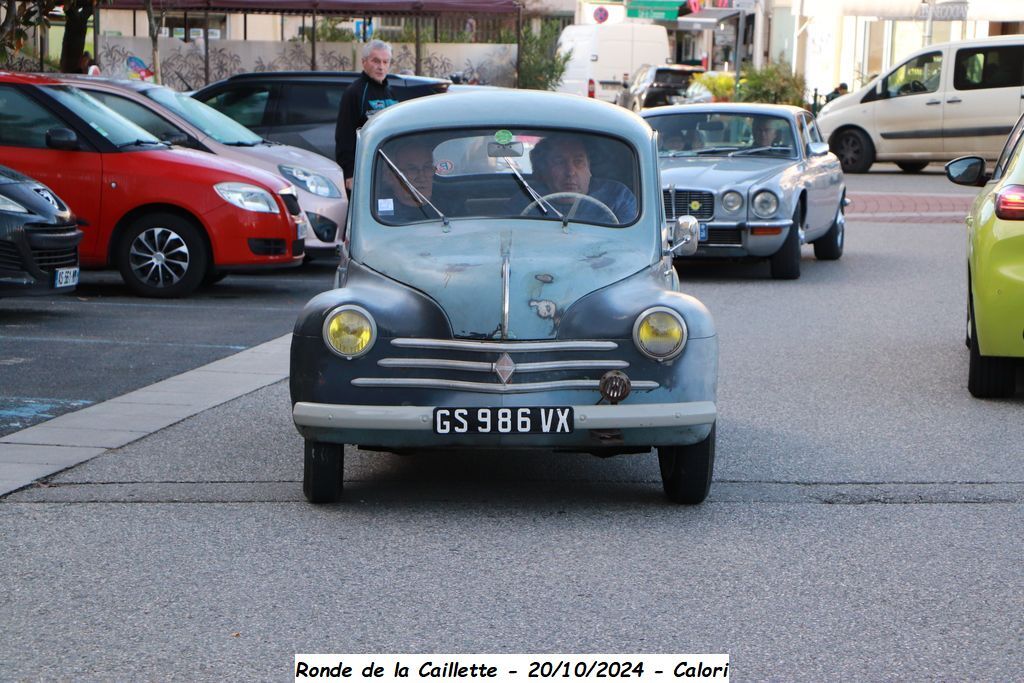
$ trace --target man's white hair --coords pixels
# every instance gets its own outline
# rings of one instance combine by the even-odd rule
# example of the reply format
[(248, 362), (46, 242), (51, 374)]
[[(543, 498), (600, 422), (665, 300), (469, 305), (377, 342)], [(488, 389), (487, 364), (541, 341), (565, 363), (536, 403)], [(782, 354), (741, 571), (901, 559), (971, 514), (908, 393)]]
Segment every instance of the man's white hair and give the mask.
[(362, 59), (368, 59), (372, 51), (377, 50), (386, 50), (390, 58), (393, 52), (392, 47), (389, 43), (378, 39), (373, 39), (364, 45), (362, 49)]

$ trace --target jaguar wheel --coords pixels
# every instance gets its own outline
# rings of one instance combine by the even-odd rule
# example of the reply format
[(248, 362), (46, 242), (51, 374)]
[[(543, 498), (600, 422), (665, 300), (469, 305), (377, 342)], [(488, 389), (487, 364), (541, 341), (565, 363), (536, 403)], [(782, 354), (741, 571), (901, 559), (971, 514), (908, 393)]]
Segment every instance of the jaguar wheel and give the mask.
[(344, 445), (305, 440), (303, 492), (308, 502), (316, 504), (331, 503), (339, 501), (343, 493)]
[(801, 263), (801, 255), (799, 229), (801, 222), (801, 212), (798, 206), (793, 216), (792, 224), (783, 243), (775, 254), (769, 257), (771, 274), (773, 279), (793, 280), (800, 277)]
[(829, 230), (820, 238), (814, 241), (813, 245), (815, 257), (819, 260), (837, 260), (842, 256), (845, 239), (845, 216), (843, 204), (843, 200), (841, 199), (834, 221)]
[(210, 254), (199, 228), (192, 222), (178, 215), (165, 213), (155, 213), (142, 216), (131, 224), (121, 238), (116, 256), (117, 265), (126, 284), (135, 292), (144, 296), (166, 298), (183, 296), (192, 292), (200, 286), (208, 269)]
[(716, 427), (713, 423), (710, 433), (703, 441), (688, 446), (665, 446), (657, 448), (663, 487), (666, 495), (673, 503), (692, 505), (702, 503), (709, 493), (713, 472), (715, 452)]

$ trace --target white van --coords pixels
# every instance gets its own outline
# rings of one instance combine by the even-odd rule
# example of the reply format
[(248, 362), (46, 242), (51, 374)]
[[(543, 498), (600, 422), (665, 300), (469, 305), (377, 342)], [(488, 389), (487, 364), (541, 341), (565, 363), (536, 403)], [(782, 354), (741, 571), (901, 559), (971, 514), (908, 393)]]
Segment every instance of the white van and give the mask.
[(1024, 35), (1010, 35), (934, 45), (923, 48), (857, 92), (837, 98), (822, 109), (817, 118), (820, 129), (841, 161), (844, 172), (853, 173), (866, 172), (875, 161), (894, 161), (905, 172), (919, 172), (931, 161), (944, 161), (963, 155), (974, 154), (996, 159), (1008, 134), (1024, 107)]
[(558, 87), (558, 91), (596, 98), (615, 103), (624, 83), (643, 64), (666, 64), (671, 57), (666, 27), (649, 24), (620, 23), (615, 24), (571, 25), (564, 28), (557, 43), (560, 55), (572, 51), (563, 79)]

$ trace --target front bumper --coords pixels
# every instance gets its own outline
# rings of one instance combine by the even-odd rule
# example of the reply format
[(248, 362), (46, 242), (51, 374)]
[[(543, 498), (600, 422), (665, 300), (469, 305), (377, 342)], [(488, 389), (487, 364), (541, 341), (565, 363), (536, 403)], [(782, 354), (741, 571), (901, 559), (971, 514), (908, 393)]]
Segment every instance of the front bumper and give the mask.
[(692, 444), (705, 439), (717, 417), (717, 409), (714, 401), (693, 401), (681, 403), (661, 403), (602, 405), (585, 404), (572, 406), (574, 414), (573, 432), (568, 434), (433, 434), (433, 406), (393, 406), (349, 405), (297, 402), (293, 408), (293, 419), (300, 433), (309, 440), (389, 448), (486, 447), (574, 448), (578, 449)]
[(83, 236), (76, 224), (60, 225), (29, 224), (17, 227), (0, 225), (0, 296), (44, 295), (50, 293), (69, 293), (75, 291), (75, 286), (55, 287), (55, 272), (60, 269), (79, 268), (78, 246)]
[[(707, 222), (708, 239), (700, 242), (696, 253), (692, 256), (679, 258), (737, 258), (750, 257), (761, 258), (771, 256), (782, 246), (792, 225), (792, 219), (780, 219), (778, 220), (744, 221), (716, 221), (712, 220)], [(776, 234), (752, 234), (755, 229), (779, 230)]]

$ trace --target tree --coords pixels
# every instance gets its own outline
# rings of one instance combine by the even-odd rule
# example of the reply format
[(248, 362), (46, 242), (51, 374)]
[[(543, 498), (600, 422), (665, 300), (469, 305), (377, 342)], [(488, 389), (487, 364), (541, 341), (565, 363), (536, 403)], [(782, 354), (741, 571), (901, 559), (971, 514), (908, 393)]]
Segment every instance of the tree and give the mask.
[(39, 2), (22, 2), (20, 8), (15, 0), (1, 0), (5, 15), (0, 25), (0, 61), (8, 61), (20, 50), (27, 40), (28, 29), (37, 26), (48, 28), (49, 24), (47, 15), (59, 5), (63, 5), (66, 23), (60, 58), (60, 71), (73, 73), (80, 71), (82, 57), (85, 50), (85, 42), (88, 24), (94, 13), (96, 5), (105, 0), (43, 0)]
[(39, 22), (36, 15), (37, 9), (35, 3), (21, 3), (20, 8), (16, 0), (1, 0), (0, 8), (3, 12), (3, 18), (0, 22), (0, 64), (6, 63), (14, 59), (16, 53), (20, 51), (28, 39), (28, 27), (35, 25)]
[(526, 26), (522, 32), (520, 50), (519, 88), (545, 90), (553, 90), (562, 81), (571, 54), (558, 54), (556, 48), (560, 30), (559, 22), (543, 21), (540, 33), (535, 33)]
[(154, 0), (145, 0), (145, 7), (147, 15), (148, 31), (152, 46), (152, 65), (154, 82), (158, 84), (162, 84), (161, 77), (159, 42), (160, 29), (163, 23), (165, 16), (165, 11), (163, 7), (163, 3), (158, 0), (159, 8), (154, 9)]
[(788, 104), (802, 107), (806, 105), (805, 95), (806, 83), (803, 75), (794, 75), (787, 63), (780, 61), (758, 69), (748, 66), (743, 69), (739, 97), (740, 101), (784, 104)]
[(89, 22), (94, 13), (96, 0), (74, 0), (63, 2), (44, 2), (44, 11), (48, 13), (58, 4), (63, 4), (65, 19), (65, 29), (62, 44), (60, 63), (60, 72), (71, 73), (80, 72), (82, 58), (85, 48), (86, 35)]

